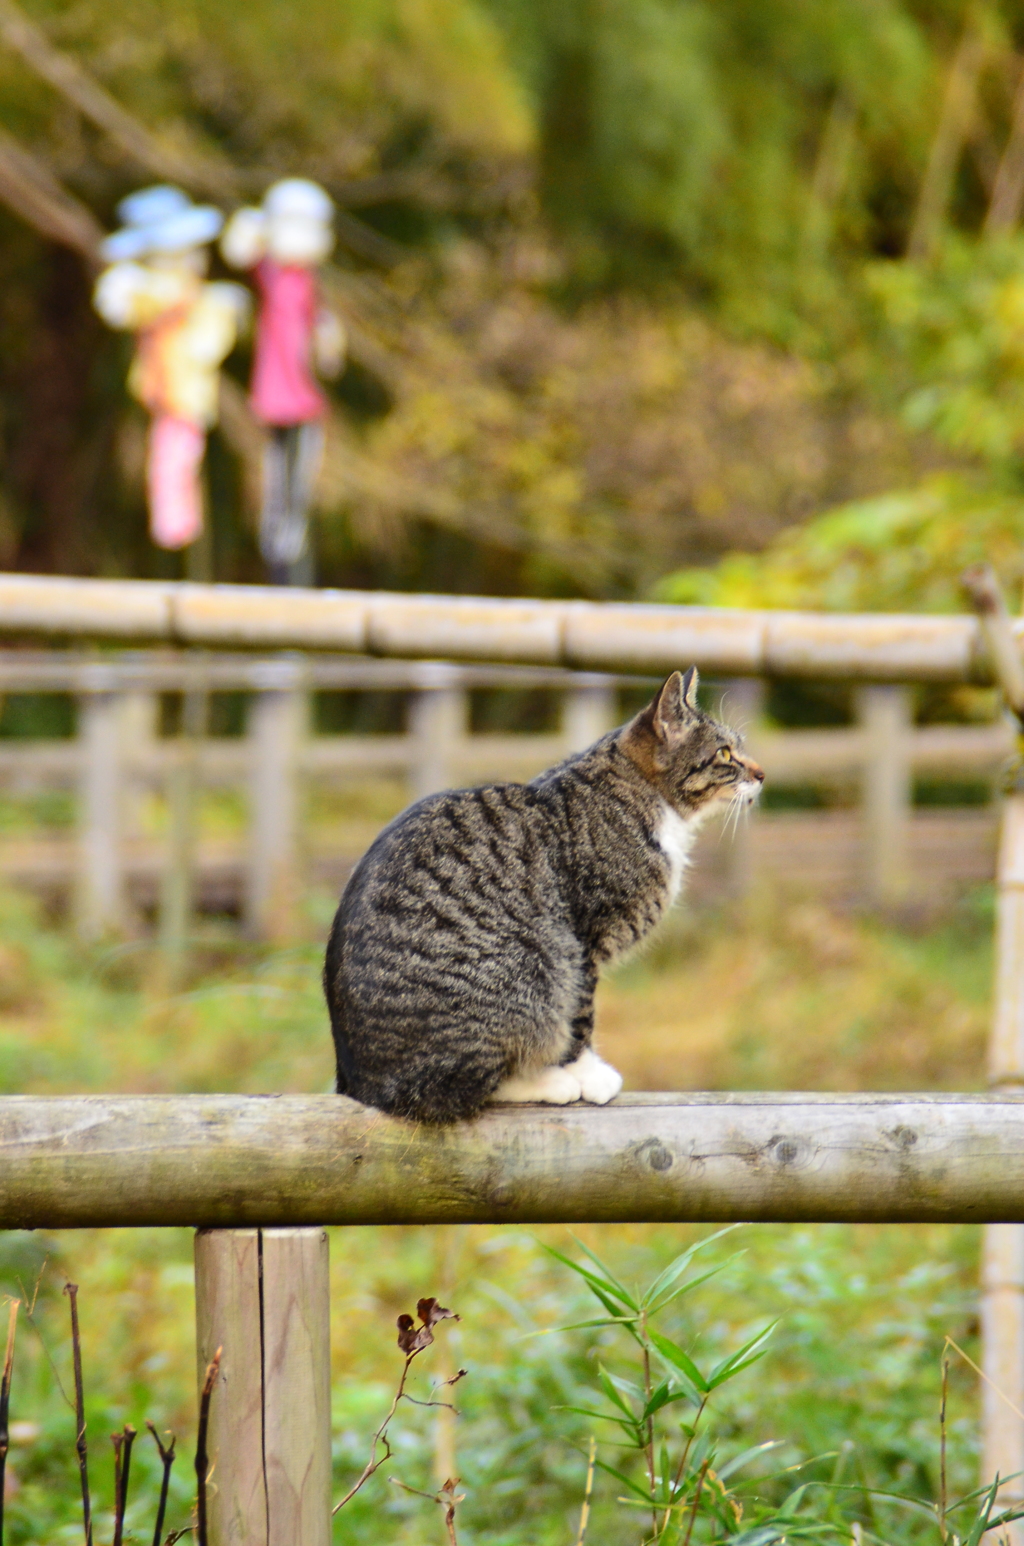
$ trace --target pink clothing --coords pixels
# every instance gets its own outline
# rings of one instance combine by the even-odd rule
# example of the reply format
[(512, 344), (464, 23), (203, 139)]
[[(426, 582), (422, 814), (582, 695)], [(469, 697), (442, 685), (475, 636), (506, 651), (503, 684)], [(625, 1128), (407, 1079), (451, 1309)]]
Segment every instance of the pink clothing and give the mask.
[(206, 440), (205, 431), (191, 422), (165, 414), (157, 414), (151, 421), (147, 453), (147, 484), (151, 536), (155, 544), (166, 549), (180, 549), (194, 542), (202, 532), (203, 507), (200, 471)]
[(286, 426), (309, 422), (323, 416), (327, 403), (312, 378), (311, 353), (317, 310), (315, 276), (311, 269), (297, 265), (282, 265), (267, 257), (258, 263), (254, 276), (260, 299), (251, 394), (252, 407), (257, 417), (270, 426)]

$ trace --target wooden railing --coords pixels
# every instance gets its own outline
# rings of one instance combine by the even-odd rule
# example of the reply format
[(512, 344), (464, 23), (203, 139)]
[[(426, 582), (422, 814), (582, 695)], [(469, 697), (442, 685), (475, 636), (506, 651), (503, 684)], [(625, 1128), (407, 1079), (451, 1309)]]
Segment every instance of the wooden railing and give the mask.
[(978, 620), (970, 616), (809, 613), (678, 606), (352, 591), (274, 589), (250, 586), (95, 580), (0, 574), (0, 629), (8, 634), (55, 635), (230, 648), (332, 650), (392, 657), (405, 656), (532, 663), (574, 668), (663, 672), (690, 664), (723, 676), (827, 677), (852, 681), (989, 681), (991, 676)]
[(0, 1229), (185, 1224), (214, 1228), (343, 1224), (675, 1221), (1024, 1222), (1024, 1093), (1001, 1092), (987, 1095), (625, 1094), (606, 1107), (492, 1107), (474, 1121), (443, 1129), (401, 1121), (336, 1095), (1, 1097), (0, 1102)]

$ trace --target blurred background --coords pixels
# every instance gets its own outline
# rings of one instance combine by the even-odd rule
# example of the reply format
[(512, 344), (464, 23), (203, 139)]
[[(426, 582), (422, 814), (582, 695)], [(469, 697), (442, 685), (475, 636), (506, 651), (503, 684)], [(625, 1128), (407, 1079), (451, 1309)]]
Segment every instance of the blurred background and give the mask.
[[(177, 578), (183, 561), (148, 541), (143, 480), (146, 418), (124, 386), (132, 347), (92, 311), (97, 244), (127, 192), (168, 179), (228, 212), (286, 175), (316, 178), (337, 202), (337, 249), (320, 282), (349, 333), (348, 361), (331, 398), (314, 536), (322, 585), (844, 609), (963, 610), (957, 576), (969, 561), (991, 559), (1018, 611), (1024, 558), (1024, 4), (910, 0), (141, 0), (0, 1), (0, 568), (30, 572)], [(318, 982), (322, 943), (343, 877), (378, 829), (413, 795), (457, 779), (530, 774), (637, 708), (650, 686), (634, 679), (458, 672), (437, 678), (398, 662), (381, 676), (292, 661), (287, 682), (237, 662), (214, 681), (201, 660), (112, 659), (101, 693), (80, 654), (10, 650), (0, 664), (0, 1091), (324, 1090), (332, 1057)], [(601, 986), (598, 1036), (633, 1088), (974, 1089), (984, 1087), (999, 770), (1011, 744), (991, 690), (713, 682), (704, 700), (744, 727), (769, 770), (764, 810), (735, 839), (707, 834), (690, 900), (652, 950)], [(424, 1411), (404, 1431), (401, 1474), (424, 1487), (455, 1463), (468, 1491), (467, 1541), (574, 1540), (587, 1429), (554, 1410), (583, 1400), (600, 1339), (532, 1338), (581, 1314), (571, 1290), (525, 1234), (479, 1229), (366, 1231), (335, 1237), (335, 1481), (347, 1486), (389, 1394), (394, 1314), (435, 1291), (467, 1317), (445, 1357), (471, 1365), (458, 1441)], [(869, 1483), (937, 1494), (939, 1354), (946, 1332), (977, 1357), (976, 1230), (754, 1229), (745, 1260), (684, 1327), (703, 1346), (728, 1348), (782, 1311), (776, 1354), (721, 1417), (728, 1443), (785, 1439), (787, 1465), (818, 1454)], [(180, 1230), (2, 1240), (0, 1282), (13, 1294), (39, 1281), (38, 1337), (25, 1340), (22, 1427), (8, 1470), (10, 1540), (76, 1540), (61, 1282), (81, 1281), (92, 1424), (193, 1422), (190, 1237)], [(227, 412), (207, 454), (214, 578), (260, 581), (251, 438)], [(441, 1525), (380, 1479), (338, 1529), (343, 1540), (442, 1540)], [(625, 1273), (653, 1272), (693, 1230), (583, 1230)], [(962, 1361), (951, 1371), (951, 1476), (971, 1486), (977, 1439), (975, 1377)], [(610, 1481), (594, 1504), (593, 1546), (637, 1538)], [(857, 1527), (887, 1542), (924, 1539), (923, 1526), (868, 1509)], [(244, 337), (225, 370), (247, 384), (252, 340)]]
[[(578, 0), (360, 0), (359, 5), (144, 1), (125, 9), (84, 2), (2, 9), (0, 209), (0, 562), (14, 569), (145, 576), (176, 567), (146, 541), (142, 486), (143, 418), (123, 387), (131, 344), (106, 330), (90, 309), (89, 237), (114, 227), (117, 200), (143, 183), (170, 179), (227, 210), (297, 172), (321, 181), (339, 205), (337, 254), (323, 283), (350, 330), (349, 364), (332, 391), (329, 458), (318, 497), (317, 558), (324, 583), (485, 592), (646, 596), (783, 599), (838, 606), (947, 606), (960, 548), (982, 545), (1019, 570), (1019, 407), (1024, 307), (1017, 228), (1024, 176), (1019, 7), (954, 3), (650, 0), (593, 6)], [(260, 575), (240, 458), (216, 435), (209, 466), (217, 579), (243, 581)], [(767, 557), (665, 582), (736, 551)], [(244, 343), (227, 367), (242, 382), (249, 367)]]

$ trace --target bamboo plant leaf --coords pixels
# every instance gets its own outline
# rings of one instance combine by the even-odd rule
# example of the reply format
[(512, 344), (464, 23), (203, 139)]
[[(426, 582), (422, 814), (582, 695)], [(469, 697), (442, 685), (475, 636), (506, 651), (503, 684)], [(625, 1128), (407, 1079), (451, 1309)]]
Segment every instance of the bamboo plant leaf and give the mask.
[(590, 1418), (613, 1423), (633, 1435), (637, 1434), (638, 1424), (634, 1419), (621, 1417), (613, 1413), (574, 1406), (564, 1406), (560, 1405), (552, 1408), (552, 1410), (586, 1416)]
[(681, 1388), (675, 1389), (667, 1380), (655, 1390), (647, 1402), (641, 1415), (641, 1421), (645, 1421), (667, 1406), (682, 1400), (692, 1400), (690, 1392)]
[(641, 1297), (640, 1305), (651, 1313), (655, 1313), (653, 1307), (664, 1293), (672, 1287), (687, 1269), (696, 1254), (739, 1226), (730, 1225), (695, 1243), (673, 1260), (659, 1275)]
[(784, 1441), (769, 1441), (755, 1446), (742, 1452), (718, 1468), (717, 1473), (720, 1480), (724, 1481), (758, 1457), (780, 1447), (784, 1447)]
[(793, 1517), (797, 1512), (808, 1490), (810, 1483), (802, 1483), (791, 1492), (777, 1511), (777, 1517), (781, 1519), (788, 1519)]
[(670, 1303), (682, 1296), (698, 1288), (711, 1279), (718, 1275), (736, 1260), (743, 1253), (737, 1253), (724, 1262), (717, 1264), (695, 1278), (685, 1280), (669, 1290), (661, 1299), (646, 1309), (650, 1319), (658, 1314)]
[(586, 1281), (591, 1290), (610, 1314), (618, 1316), (619, 1306), (624, 1304), (629, 1310), (639, 1313), (638, 1308), (629, 1295), (617, 1284), (593, 1273), (554, 1248), (549, 1246), (543, 1246), (546, 1251)]
[(649, 1507), (654, 1501), (649, 1489), (645, 1489), (633, 1481), (620, 1471), (603, 1461), (599, 1457), (595, 1457), (595, 1465), (616, 1478)]
[(621, 1325), (625, 1326), (635, 1324), (638, 1317), (634, 1316), (611, 1316), (588, 1320), (564, 1326), (546, 1328), (528, 1335), (536, 1337), (550, 1335), (582, 1329), (598, 1329), (611, 1326)]
[(711, 1387), (684, 1349), (659, 1333), (652, 1331), (649, 1334), (651, 1341), (663, 1358), (683, 1375), (701, 1395), (706, 1395)]
[(752, 1338), (732, 1355), (715, 1366), (708, 1377), (707, 1390), (714, 1389), (764, 1355), (767, 1350), (767, 1342), (778, 1323), (774, 1321), (769, 1326)]
[(627, 1404), (629, 1400), (642, 1405), (644, 1401), (644, 1392), (638, 1384), (610, 1373), (603, 1365), (598, 1365), (598, 1379), (605, 1393), (620, 1409), (633, 1415), (631, 1407)]
[(602, 1260), (582, 1241), (573, 1236), (577, 1245), (599, 1270), (608, 1290), (616, 1295), (627, 1307), (635, 1312), (639, 1313), (640, 1306)]
[(1001, 1479), (998, 1475), (991, 1485), (972, 1523), (971, 1528), (964, 1541), (964, 1546), (979, 1546), (982, 1537), (990, 1527), (989, 1522), (998, 1489), (1001, 1484)]
[(754, 1527), (728, 1538), (728, 1546), (768, 1546), (772, 1543), (781, 1540), (786, 1533), (786, 1529), (772, 1524)]

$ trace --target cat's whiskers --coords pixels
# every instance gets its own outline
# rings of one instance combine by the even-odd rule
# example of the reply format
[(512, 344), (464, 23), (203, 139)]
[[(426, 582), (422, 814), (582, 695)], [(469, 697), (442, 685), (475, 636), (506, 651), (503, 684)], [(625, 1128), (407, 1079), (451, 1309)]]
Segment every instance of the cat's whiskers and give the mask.
[(740, 820), (748, 816), (756, 795), (751, 795), (745, 787), (739, 786), (735, 791), (730, 801), (725, 827), (730, 830), (733, 837), (737, 837)]

